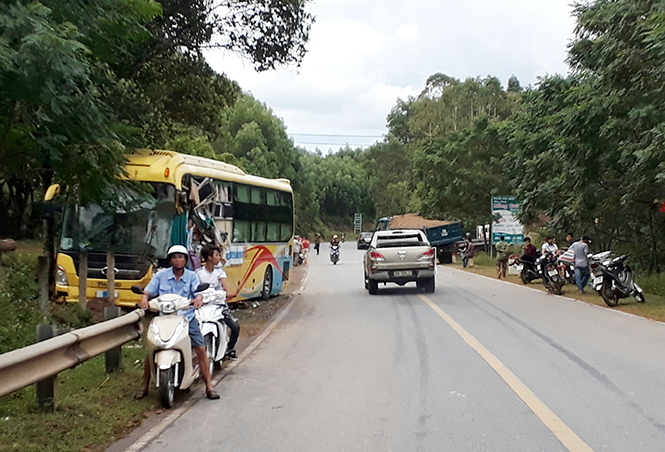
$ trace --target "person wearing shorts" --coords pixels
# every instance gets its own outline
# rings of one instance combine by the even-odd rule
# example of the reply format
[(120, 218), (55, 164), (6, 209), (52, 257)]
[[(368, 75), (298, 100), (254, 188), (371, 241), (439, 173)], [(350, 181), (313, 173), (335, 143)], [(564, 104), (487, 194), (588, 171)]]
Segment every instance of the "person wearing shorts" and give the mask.
[[(212, 400), (221, 398), (213, 389), (207, 356), (205, 350), (203, 337), (195, 317), (195, 309), (202, 306), (202, 295), (196, 295), (195, 291), (201, 283), (196, 273), (186, 268), (188, 257), (187, 249), (183, 246), (175, 245), (170, 248), (166, 257), (172, 266), (155, 274), (144, 290), (140, 305), (141, 309), (147, 309), (149, 298), (166, 294), (174, 294), (193, 299), (193, 308), (177, 312), (189, 321), (189, 334), (192, 346), (199, 360), (201, 373), (206, 387), (206, 397)], [(142, 392), (137, 394), (136, 398), (142, 398), (148, 394), (150, 377), (150, 359), (146, 357)]]

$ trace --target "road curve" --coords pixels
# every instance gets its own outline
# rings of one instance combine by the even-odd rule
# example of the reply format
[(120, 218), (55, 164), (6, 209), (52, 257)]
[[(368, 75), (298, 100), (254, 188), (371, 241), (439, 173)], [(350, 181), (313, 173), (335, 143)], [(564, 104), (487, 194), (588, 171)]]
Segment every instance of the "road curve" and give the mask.
[(631, 316), (449, 268), (438, 267), (436, 293), (425, 294), (413, 285), (382, 287), (379, 295), (370, 296), (362, 287), (362, 252), (349, 242), (342, 247), (341, 262), (335, 267), (328, 261), (324, 245), (320, 256), (309, 256), (311, 271), (308, 285), (276, 329), (246, 360), (217, 386), (222, 401), (201, 400), (145, 447), (145, 451), (443, 451), (665, 451), (665, 362), (662, 345), (665, 341), (665, 324)]

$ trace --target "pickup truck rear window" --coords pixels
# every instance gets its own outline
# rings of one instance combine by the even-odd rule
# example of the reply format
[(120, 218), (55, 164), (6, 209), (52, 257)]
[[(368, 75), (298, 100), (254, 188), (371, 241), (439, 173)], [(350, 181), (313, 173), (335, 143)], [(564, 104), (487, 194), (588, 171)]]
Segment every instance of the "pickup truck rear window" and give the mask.
[(393, 236), (377, 237), (377, 248), (399, 247), (420, 246), (426, 246), (429, 244), (421, 240), (421, 236), (416, 234), (417, 235), (407, 235)]

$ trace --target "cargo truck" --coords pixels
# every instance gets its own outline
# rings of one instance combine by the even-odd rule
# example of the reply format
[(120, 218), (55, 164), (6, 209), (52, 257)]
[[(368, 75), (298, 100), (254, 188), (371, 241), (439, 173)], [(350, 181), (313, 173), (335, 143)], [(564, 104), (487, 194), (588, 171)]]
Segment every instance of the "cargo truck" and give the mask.
[(452, 262), (452, 257), (456, 250), (455, 244), (463, 239), (463, 224), (458, 221), (452, 221), (432, 220), (423, 218), (420, 214), (406, 214), (380, 218), (377, 222), (375, 230), (406, 229), (418, 229), (424, 231), (431, 245), (436, 248), (439, 262), (443, 264)]

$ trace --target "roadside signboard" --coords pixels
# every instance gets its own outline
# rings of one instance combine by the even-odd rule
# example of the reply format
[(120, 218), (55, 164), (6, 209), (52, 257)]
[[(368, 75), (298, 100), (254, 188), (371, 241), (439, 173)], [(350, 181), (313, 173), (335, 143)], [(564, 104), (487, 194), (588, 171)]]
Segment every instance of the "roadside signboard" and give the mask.
[(524, 229), (522, 224), (516, 217), (516, 213), (520, 211), (522, 205), (512, 196), (494, 196), (492, 199), (492, 214), (501, 216), (500, 218), (492, 224), (492, 243), (497, 243), (501, 235), (505, 236), (505, 241), (510, 244), (522, 244), (524, 240)]
[(362, 231), (362, 213), (358, 213), (354, 214), (354, 233), (358, 233)]

